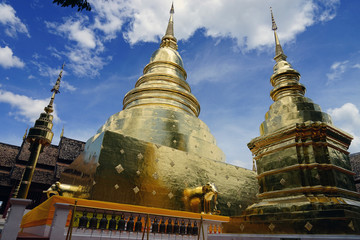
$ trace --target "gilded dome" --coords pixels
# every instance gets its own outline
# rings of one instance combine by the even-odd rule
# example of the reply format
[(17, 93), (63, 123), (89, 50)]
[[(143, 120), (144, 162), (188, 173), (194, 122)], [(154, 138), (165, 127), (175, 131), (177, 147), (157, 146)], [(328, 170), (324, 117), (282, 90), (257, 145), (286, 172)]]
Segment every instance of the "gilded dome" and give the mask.
[(176, 64), (182, 67), (183, 69), (183, 61), (179, 53), (175, 49), (168, 47), (161, 47), (155, 51), (152, 55), (150, 61), (150, 63), (155, 62), (171, 62)]

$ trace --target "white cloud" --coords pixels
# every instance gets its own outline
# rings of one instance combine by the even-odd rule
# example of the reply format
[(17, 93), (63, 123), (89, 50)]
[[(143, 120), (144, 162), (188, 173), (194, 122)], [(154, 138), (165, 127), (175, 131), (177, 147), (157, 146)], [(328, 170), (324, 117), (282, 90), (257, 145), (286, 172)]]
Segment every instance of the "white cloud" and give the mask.
[(318, 0), (319, 4), (317, 5), (316, 6), (317, 12), (319, 12), (320, 13), (317, 18), (320, 21), (328, 21), (333, 19), (336, 15), (336, 10), (337, 8), (340, 4), (340, 0)]
[[(60, 69), (58, 68), (52, 68), (46, 64), (44, 63), (33, 61), (31, 62), (38, 67), (38, 71), (40, 75), (44, 77), (48, 77), (50, 80), (50, 85), (53, 86), (60, 73)], [(77, 88), (66, 81), (64, 81), (64, 77), (67, 75), (67, 71), (63, 70), (63, 74), (62, 75), (63, 77), (61, 81), (60, 92), (62, 88), (71, 92), (75, 91)], [(27, 78), (29, 79), (33, 79), (36, 78), (32, 75), (31, 75)]]
[(61, 84), (61, 88), (65, 89), (72, 92), (76, 90), (77, 88), (66, 81), (63, 81), (62, 79)]
[(52, 68), (45, 63), (38, 62), (36, 61), (32, 61), (33, 64), (38, 67), (38, 72), (41, 76), (48, 77), (53, 81), (57, 78), (60, 72), (60, 69), (56, 68)]
[(106, 61), (112, 60), (111, 59), (110, 55), (107, 59), (103, 59), (105, 58), (99, 56), (96, 52), (89, 51), (85, 51), (80, 49), (68, 47), (68, 51), (67, 55), (70, 61), (69, 67), (71, 68), (74, 73), (80, 76), (86, 76), (93, 77), (99, 75), (99, 70), (101, 70), (106, 63)]
[(360, 69), (360, 64), (358, 62), (356, 65), (355, 63), (352, 67), (352, 68), (356, 68)]
[[(21, 121), (34, 123), (34, 122), (40, 115), (40, 113), (44, 112), (44, 108), (48, 105), (50, 99), (33, 99), (27, 96), (17, 94), (7, 91), (0, 89), (0, 102), (7, 103), (11, 105), (13, 111), (9, 112), (9, 115), (13, 116), (17, 120)], [(55, 110), (53, 114), (54, 116), (54, 121), (57, 122), (60, 120), (57, 115)], [(55, 104), (54, 107), (55, 109)]]
[(330, 69), (330, 73), (327, 74), (328, 79), (328, 83), (333, 82), (331, 81), (339, 80), (343, 74), (347, 70), (349, 62), (348, 60), (340, 62), (335, 62), (331, 65)]
[[(177, 38), (187, 40), (197, 29), (204, 28), (206, 35), (213, 37), (228, 37), (236, 39), (240, 47), (248, 49), (253, 49), (269, 45), (273, 43), (273, 37), (269, 33), (271, 29), (269, 6), (262, 1), (253, 1), (243, 0), (239, 1), (225, 0), (220, 1), (216, 0), (199, 1), (185, 0), (174, 2), (175, 8), (175, 33)], [(159, 37), (163, 36), (169, 16), (170, 1), (156, 0), (151, 1), (141, 0), (125, 1), (121, 0), (113, 1), (101, 0), (103, 1), (90, 1), (93, 7), (93, 11), (98, 14), (95, 18), (95, 27), (101, 30), (107, 35), (113, 37), (117, 31), (120, 31), (123, 23), (130, 20), (131, 25), (129, 29), (125, 29), (124, 35), (131, 45), (141, 41), (158, 41)], [(336, 9), (339, 4), (339, 0), (323, 1), (293, 0), (294, 1), (280, 0), (271, 3), (279, 26), (279, 34), (283, 42), (294, 39), (295, 35), (305, 30), (305, 28), (319, 21), (327, 21), (332, 19), (336, 14)]]
[(357, 106), (352, 103), (347, 103), (342, 106), (338, 108), (330, 109), (329, 108), (327, 112), (331, 115), (334, 125), (347, 132), (353, 135), (354, 138), (351, 145), (349, 150), (353, 153), (356, 152), (360, 152), (360, 112)]
[(62, 36), (65, 34), (67, 38), (76, 42), (80, 47), (93, 49), (97, 46), (96, 42), (95, 33), (89, 27), (85, 26), (89, 19), (89, 18), (85, 16), (77, 15), (77, 18), (70, 18), (66, 19), (64, 23), (59, 25), (55, 23), (45, 22), (46, 26), (50, 29), (52, 33)]
[(0, 23), (4, 25), (5, 27), (5, 32), (8, 36), (12, 37), (16, 37), (17, 36), (17, 32), (26, 34), (29, 38), (31, 36), (30, 35), (26, 26), (16, 15), (16, 11), (9, 5), (5, 3), (0, 3)]
[(17, 67), (20, 68), (24, 67), (25, 64), (17, 57), (13, 55), (13, 51), (7, 46), (3, 47), (5, 48), (0, 47), (0, 65), (5, 68)]
[[(92, 15), (86, 16), (78, 14), (74, 17), (64, 19), (64, 23), (53, 23), (47, 22), (46, 25), (52, 33), (62, 36), (74, 42), (66, 45), (66, 49), (62, 55), (68, 57), (75, 74), (82, 76), (96, 76), (106, 63), (108, 59), (103, 56), (105, 42), (115, 38), (120, 32), (127, 41), (132, 45), (142, 41), (149, 42), (156, 42), (164, 35), (169, 17), (170, 1), (166, 0), (134, 0), (130, 1), (120, 0), (91, 0)], [(254, 49), (260, 49), (273, 44), (274, 40), (271, 31), (271, 22), (269, 9), (270, 5), (266, 5), (263, 1), (234, 0), (207, 0), (201, 1), (183, 0), (175, 2), (175, 36), (180, 40), (187, 40), (199, 29), (204, 29), (205, 35), (215, 38), (232, 38), (243, 51)], [(324, 1), (320, 0), (315, 1), (303, 0), (279, 0), (273, 2), (272, 5), (279, 28), (279, 33), (282, 43), (295, 39), (296, 35), (302, 32), (309, 26), (318, 22), (331, 20), (335, 16), (339, 0)], [(54, 54), (59, 57), (59, 52), (55, 48)]]
[[(65, 46), (65, 50), (61, 51), (53, 47), (48, 48), (52, 55), (59, 59), (63, 58), (67, 58), (69, 67), (76, 75), (93, 77), (98, 75), (100, 71), (106, 63), (106, 58), (100, 56), (104, 50), (103, 43), (104, 39), (100, 40), (100, 34), (98, 38), (94, 31), (95, 27), (89, 22), (89, 18), (85, 16), (77, 15), (77, 18), (67, 18), (64, 23), (60, 24), (56, 23), (46, 22), (46, 26), (49, 28), (51, 33), (64, 37), (75, 42), (76, 44), (70, 43)], [(111, 57), (107, 58), (111, 60)]]

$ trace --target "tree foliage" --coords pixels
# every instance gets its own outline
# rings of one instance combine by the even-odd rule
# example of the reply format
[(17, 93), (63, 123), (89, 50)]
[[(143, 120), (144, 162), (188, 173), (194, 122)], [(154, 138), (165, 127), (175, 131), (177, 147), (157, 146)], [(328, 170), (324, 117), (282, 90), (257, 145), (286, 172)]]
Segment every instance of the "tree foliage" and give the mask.
[(62, 7), (67, 7), (71, 6), (72, 8), (77, 7), (78, 9), (78, 11), (87, 10), (87, 11), (91, 11), (91, 5), (86, 1), (88, 0), (53, 0), (53, 3), (57, 3), (56, 4), (61, 6)]

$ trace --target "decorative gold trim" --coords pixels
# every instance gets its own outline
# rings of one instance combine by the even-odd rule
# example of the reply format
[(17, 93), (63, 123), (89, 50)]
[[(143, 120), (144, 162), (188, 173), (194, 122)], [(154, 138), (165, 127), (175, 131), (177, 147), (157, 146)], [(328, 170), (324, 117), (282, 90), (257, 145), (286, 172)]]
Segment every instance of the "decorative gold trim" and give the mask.
[(157, 80), (158, 81), (164, 81), (174, 83), (182, 87), (186, 90), (190, 92), (191, 92), (191, 89), (189, 85), (186, 81), (187, 80), (183, 80), (180, 78), (176, 78), (169, 74), (158, 74), (152, 73), (150, 74), (142, 75), (137, 81), (135, 85), (135, 87), (139, 87), (140, 85), (149, 81)]
[[(186, 94), (179, 91), (176, 91), (172, 89), (168, 89), (151, 87), (152, 88), (140, 89), (134, 89), (127, 94), (124, 98), (123, 103), (123, 109), (126, 109), (129, 104), (134, 101), (141, 99), (152, 98), (156, 98), (172, 100), (180, 103), (181, 104), (186, 106), (193, 111), (196, 116), (198, 116), (200, 112), (200, 106), (196, 99), (191, 96)], [(180, 98), (185, 98), (192, 106), (180, 101), (170, 97), (159, 96), (153, 97), (154, 96), (149, 96), (137, 97), (143, 93), (145, 92), (155, 93), (158, 92), (162, 92), (166, 93), (167, 92), (171, 92), (173, 95), (174, 93)], [(156, 104), (158, 103), (153, 103)]]
[(185, 80), (187, 79), (187, 74), (184, 68), (177, 64), (169, 61), (156, 61), (152, 62), (148, 64), (144, 67), (143, 74), (147, 74), (146, 73), (149, 69), (151, 67), (154, 65), (158, 65), (159, 63), (168, 64), (176, 67), (177, 68), (183, 73)]
[(151, 103), (145, 103), (143, 104), (136, 104), (138, 105), (128, 107), (127, 109), (130, 109), (136, 107), (147, 105), (165, 105), (165, 106), (178, 108), (187, 112), (192, 115), (194, 114), (190, 112), (185, 109), (181, 108), (177, 106), (163, 103), (155, 103), (157, 104)]
[(194, 103), (194, 105), (199, 105), (199, 104), (196, 98), (191, 95), (193, 94), (185, 92), (184, 92), (169, 88), (152, 87), (149, 87), (145, 88), (135, 88), (128, 92), (125, 96), (123, 101), (124, 105), (130, 95), (136, 95), (134, 94), (150, 91), (154, 91), (169, 92), (178, 94), (186, 98), (190, 101)]
[(356, 197), (360, 197), (360, 193), (340, 188), (331, 186), (311, 186), (306, 187), (302, 187), (290, 189), (274, 191), (262, 193), (257, 195), (259, 199), (260, 198), (270, 198), (275, 197), (279, 195), (289, 194), (300, 193), (310, 193), (314, 192), (321, 193), (342, 193), (347, 195), (351, 195)]
[[(137, 100), (146, 99), (152, 99), (150, 98), (158, 99), (162, 99), (171, 100), (180, 103), (180, 104), (185, 106), (191, 110), (194, 114), (196, 116), (200, 115), (199, 114), (199, 110), (195, 108), (190, 105), (180, 101), (174, 98), (167, 97), (163, 96), (155, 96), (157, 97), (151, 96), (142, 96), (138, 97), (134, 96), (134, 99), (132, 99), (130, 98), (124, 106), (123, 109), (129, 108), (128, 107), (128, 105)], [(148, 103), (151, 104), (156, 105), (160, 103)], [(176, 105), (167, 104), (170, 106), (176, 106)], [(135, 104), (138, 105), (142, 105), (140, 104)], [(182, 109), (181, 107), (177, 106), (177, 107), (181, 108)]]
[(286, 167), (284, 167), (280, 169), (278, 169), (267, 171), (258, 175), (257, 178), (259, 179), (269, 175), (272, 175), (284, 172), (296, 170), (301, 169), (315, 169), (313, 168), (323, 169), (325, 170), (330, 169), (337, 170), (343, 173), (350, 175), (356, 175), (355, 173), (351, 171), (332, 164), (326, 164), (313, 163), (309, 164), (298, 164)]

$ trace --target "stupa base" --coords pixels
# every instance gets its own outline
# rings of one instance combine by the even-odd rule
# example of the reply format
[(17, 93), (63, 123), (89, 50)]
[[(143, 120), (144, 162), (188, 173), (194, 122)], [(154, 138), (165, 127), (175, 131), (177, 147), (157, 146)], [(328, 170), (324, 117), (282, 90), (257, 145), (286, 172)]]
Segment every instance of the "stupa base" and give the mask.
[(231, 218), (230, 223), (224, 225), (224, 233), (231, 233), (268, 234), (339, 234), (360, 235), (360, 202), (358, 201), (339, 197), (313, 196), (300, 196), (293, 197), (264, 200), (249, 207), (245, 211), (243, 215)]

